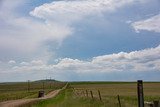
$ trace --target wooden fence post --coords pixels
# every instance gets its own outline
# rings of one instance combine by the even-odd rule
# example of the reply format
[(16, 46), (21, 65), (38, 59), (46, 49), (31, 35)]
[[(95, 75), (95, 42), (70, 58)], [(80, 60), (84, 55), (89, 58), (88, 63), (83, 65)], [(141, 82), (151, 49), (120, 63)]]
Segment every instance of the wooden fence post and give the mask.
[(88, 91), (86, 89), (86, 95), (88, 98)]
[(50, 76), (50, 90), (52, 87), (52, 81)]
[(100, 101), (102, 101), (101, 94), (99, 90), (98, 89), (98, 93)]
[(50, 90), (52, 87), (52, 83), (50, 81)]
[(119, 107), (121, 107), (120, 97), (121, 96), (117, 95), (118, 99)]
[(92, 90), (91, 92), (90, 90), (91, 98), (94, 99), (93, 94)]
[(28, 93), (30, 90), (30, 81), (28, 79)]
[(43, 83), (43, 87), (42, 87), (44, 91), (44, 81)]
[(143, 88), (143, 81), (142, 80), (138, 80), (137, 83), (137, 87), (138, 101), (138, 107), (144, 107), (144, 101)]

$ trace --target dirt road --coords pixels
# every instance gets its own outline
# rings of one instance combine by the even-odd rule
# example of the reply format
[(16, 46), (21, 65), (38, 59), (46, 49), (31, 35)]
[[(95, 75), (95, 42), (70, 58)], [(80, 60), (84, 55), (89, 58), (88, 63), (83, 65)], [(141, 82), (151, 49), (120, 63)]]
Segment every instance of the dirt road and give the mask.
[(55, 90), (49, 93), (43, 97), (42, 98), (38, 98), (26, 99), (12, 100), (3, 102), (0, 103), (0, 107), (15, 107), (29, 103), (36, 101), (47, 99), (54, 97), (63, 89), (57, 89), (59, 90)]

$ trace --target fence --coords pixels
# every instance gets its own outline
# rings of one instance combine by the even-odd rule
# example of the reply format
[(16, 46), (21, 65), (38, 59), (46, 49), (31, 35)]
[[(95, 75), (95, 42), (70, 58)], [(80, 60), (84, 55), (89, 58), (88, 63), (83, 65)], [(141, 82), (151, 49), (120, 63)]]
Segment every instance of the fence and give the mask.
[[(148, 102), (144, 101), (143, 88), (143, 82), (142, 80), (138, 80), (137, 83), (137, 93), (138, 103), (138, 107), (160, 107), (160, 102), (157, 100), (150, 102)], [(100, 90), (96, 90), (96, 91), (80, 88), (74, 88), (74, 92), (76, 96), (77, 95), (79, 97), (84, 97), (89, 98), (93, 100), (98, 100), (102, 102), (103, 102), (104, 98), (101, 96), (104, 96), (100, 94), (102, 94)], [(121, 97), (120, 95), (118, 95), (114, 97), (117, 97), (117, 101), (118, 107), (123, 107), (121, 103)]]

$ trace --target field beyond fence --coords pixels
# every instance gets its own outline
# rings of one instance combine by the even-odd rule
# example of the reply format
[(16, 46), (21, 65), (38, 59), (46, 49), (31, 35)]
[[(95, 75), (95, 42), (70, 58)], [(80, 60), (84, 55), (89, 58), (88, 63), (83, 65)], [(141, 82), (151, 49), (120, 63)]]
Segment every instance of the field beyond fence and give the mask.
[[(137, 98), (137, 83), (135, 82), (130, 82), (132, 83), (126, 82), (106, 82), (102, 82), (98, 83), (90, 82), (86, 83), (80, 82), (82, 83), (72, 83), (71, 86), (73, 88), (75, 95), (80, 97), (83, 98), (89, 98), (93, 100), (98, 100), (103, 102), (104, 104), (104, 106), (121, 107), (137, 107), (138, 103)], [(160, 83), (153, 82), (145, 82), (143, 88), (144, 86), (144, 101), (147, 102), (151, 102), (155, 100), (159, 101), (160, 99)]]

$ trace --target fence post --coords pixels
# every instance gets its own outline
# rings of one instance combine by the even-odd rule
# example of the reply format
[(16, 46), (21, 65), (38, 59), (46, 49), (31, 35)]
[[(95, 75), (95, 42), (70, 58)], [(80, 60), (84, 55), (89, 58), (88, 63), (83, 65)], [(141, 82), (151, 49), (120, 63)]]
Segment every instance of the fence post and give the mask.
[(91, 98), (94, 99), (93, 94), (92, 90), (91, 92), (90, 90)]
[(52, 81), (50, 76), (50, 90), (52, 87)]
[(121, 107), (120, 97), (121, 96), (117, 95), (118, 99), (119, 107)]
[(52, 87), (51, 83), (52, 84), (50, 81), (50, 90)]
[(101, 94), (99, 90), (98, 89), (98, 93), (100, 101), (102, 101)]
[(28, 79), (28, 93), (30, 90), (30, 81)]
[(143, 88), (143, 81), (142, 80), (138, 80), (137, 83), (137, 87), (138, 101), (138, 107), (144, 107), (144, 101)]
[(88, 98), (88, 91), (86, 89), (86, 95)]
[(44, 80), (43, 82), (43, 87), (42, 87), (44, 91)]

